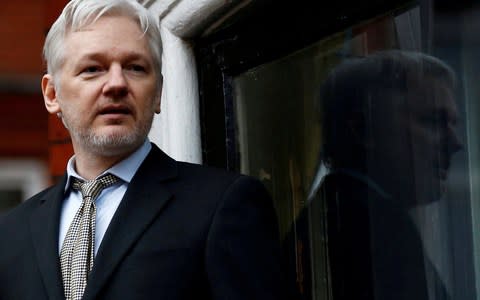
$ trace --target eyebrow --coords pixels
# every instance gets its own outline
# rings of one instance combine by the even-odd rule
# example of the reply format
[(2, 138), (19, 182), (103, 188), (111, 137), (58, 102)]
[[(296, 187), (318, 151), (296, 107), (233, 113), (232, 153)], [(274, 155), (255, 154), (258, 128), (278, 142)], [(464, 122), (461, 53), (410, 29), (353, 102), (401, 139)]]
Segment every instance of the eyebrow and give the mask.
[[(139, 52), (134, 51), (130, 51), (125, 54), (126, 53), (122, 53), (121, 58), (122, 56), (122, 60), (132, 61), (137, 60), (142, 60), (151, 61), (149, 60), (147, 55)], [(103, 60), (109, 57), (110, 53), (90, 52), (91, 53), (86, 53), (81, 56), (79, 60), (79, 61), (86, 60)]]

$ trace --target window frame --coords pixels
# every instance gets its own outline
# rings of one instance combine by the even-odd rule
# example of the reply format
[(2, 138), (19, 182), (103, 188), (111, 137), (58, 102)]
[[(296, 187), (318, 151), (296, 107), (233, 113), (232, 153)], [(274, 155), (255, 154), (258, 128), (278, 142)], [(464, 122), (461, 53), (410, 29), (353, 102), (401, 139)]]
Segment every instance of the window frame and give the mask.
[[(408, 8), (417, 2), (415, 1), (397, 0), (388, 2), (373, 0), (369, 6), (350, 0), (341, 1), (327, 5), (301, 1), (293, 7), (289, 2), (269, 0), (249, 6), (222, 27), (206, 36), (195, 39), (195, 56), (197, 60), (198, 71), (202, 152), (203, 163), (239, 172), (240, 167), (237, 147), (233, 92), (233, 78), (241, 73), (258, 66), (281, 58), (308, 46), (325, 37), (377, 16)], [(421, 18), (430, 18), (428, 14)]]

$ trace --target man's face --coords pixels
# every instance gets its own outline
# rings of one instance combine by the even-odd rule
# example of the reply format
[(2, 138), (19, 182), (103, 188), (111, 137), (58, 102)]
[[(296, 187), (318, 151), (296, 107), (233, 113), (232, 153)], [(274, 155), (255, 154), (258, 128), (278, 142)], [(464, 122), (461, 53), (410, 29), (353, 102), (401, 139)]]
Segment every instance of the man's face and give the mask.
[(420, 86), (415, 83), (408, 87), (406, 94), (383, 101), (393, 101), (388, 105), (382, 106), (376, 113), (379, 117), (374, 117), (375, 123), (373, 132), (375, 140), (375, 150), (369, 161), (369, 165), (378, 165), (383, 171), (383, 176), (379, 179), (388, 192), (408, 206), (439, 200), (444, 192), (452, 156), (462, 147), (455, 130), (458, 113), (451, 88), (443, 81), (426, 78)]
[(63, 55), (65, 59), (63, 64), (54, 76), (46, 75), (42, 83), (47, 109), (52, 113), (61, 112), (63, 121), (70, 133), (75, 150), (106, 156), (122, 155), (133, 151), (144, 141), (150, 129), (154, 113), (160, 111), (160, 98), (157, 81), (153, 58), (146, 39), (137, 24), (129, 18), (118, 16), (105, 16), (79, 31), (69, 33), (65, 38)]

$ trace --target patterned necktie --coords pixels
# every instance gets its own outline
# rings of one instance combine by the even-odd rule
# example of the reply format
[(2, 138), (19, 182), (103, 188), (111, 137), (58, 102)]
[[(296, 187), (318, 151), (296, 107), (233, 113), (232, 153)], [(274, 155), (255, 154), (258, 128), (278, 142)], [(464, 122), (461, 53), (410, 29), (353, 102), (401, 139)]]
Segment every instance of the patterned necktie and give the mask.
[(68, 230), (60, 252), (60, 257), (61, 267), (65, 296), (67, 300), (81, 300), (86, 286), (89, 273), (93, 267), (94, 257), (95, 225), (96, 209), (95, 200), (103, 189), (116, 183), (119, 179), (115, 176), (110, 174), (106, 174), (99, 179), (88, 181), (82, 181), (76, 178), (72, 177), (72, 189), (81, 191), (83, 197), (83, 201), (72, 222)]

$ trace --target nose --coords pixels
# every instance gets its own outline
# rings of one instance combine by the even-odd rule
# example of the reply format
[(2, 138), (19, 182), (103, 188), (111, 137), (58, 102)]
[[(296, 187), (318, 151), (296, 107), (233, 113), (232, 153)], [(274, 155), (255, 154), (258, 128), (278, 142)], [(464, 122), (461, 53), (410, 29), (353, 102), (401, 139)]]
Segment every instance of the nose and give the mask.
[(114, 98), (120, 98), (126, 96), (128, 92), (128, 85), (122, 67), (119, 65), (112, 65), (109, 70), (107, 76), (107, 80), (103, 88), (103, 92), (106, 96)]

